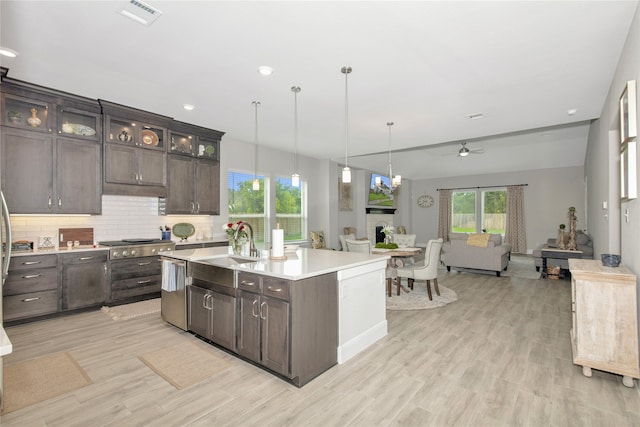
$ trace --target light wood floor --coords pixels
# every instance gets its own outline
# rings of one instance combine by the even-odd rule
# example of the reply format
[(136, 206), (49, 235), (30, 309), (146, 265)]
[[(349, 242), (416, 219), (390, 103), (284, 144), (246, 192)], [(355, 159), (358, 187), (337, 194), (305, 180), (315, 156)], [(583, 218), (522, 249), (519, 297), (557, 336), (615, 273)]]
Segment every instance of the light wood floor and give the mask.
[(388, 311), (389, 336), (349, 362), (335, 367), (299, 390), (252, 365), (222, 353), (233, 367), (188, 389), (176, 390), (136, 357), (147, 352), (186, 341), (206, 344), (152, 316), (126, 321), (114, 321), (99, 311), (8, 328), (15, 352), (4, 360), (6, 365), (53, 352), (69, 351), (95, 383), (80, 390), (3, 416), (1, 426), (189, 426), (258, 425), (369, 426), (373, 425), (480, 426), (625, 426), (640, 425), (640, 392), (623, 386), (619, 376), (596, 371), (591, 379), (583, 376), (580, 367), (572, 365), (569, 335), (570, 325), (570, 281), (534, 280), (466, 273), (441, 273), (440, 283), (457, 291), (460, 300), (442, 308), (420, 311)]

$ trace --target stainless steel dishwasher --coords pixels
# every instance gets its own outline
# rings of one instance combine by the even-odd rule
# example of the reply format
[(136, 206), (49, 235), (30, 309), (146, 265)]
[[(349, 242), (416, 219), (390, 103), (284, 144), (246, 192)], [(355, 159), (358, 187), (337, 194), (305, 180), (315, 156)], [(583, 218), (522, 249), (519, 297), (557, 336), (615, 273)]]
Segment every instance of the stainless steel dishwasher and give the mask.
[(190, 284), (191, 278), (187, 277), (187, 265), (186, 261), (162, 257), (162, 274), (161, 297), (161, 315), (162, 319), (185, 331), (187, 330), (187, 316), (186, 287)]

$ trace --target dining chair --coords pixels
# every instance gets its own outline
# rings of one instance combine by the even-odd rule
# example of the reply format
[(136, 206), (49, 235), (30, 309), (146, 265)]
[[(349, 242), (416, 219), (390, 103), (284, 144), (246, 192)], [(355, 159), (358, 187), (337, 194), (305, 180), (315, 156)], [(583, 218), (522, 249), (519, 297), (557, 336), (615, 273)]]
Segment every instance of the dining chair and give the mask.
[[(371, 253), (372, 246), (370, 240), (353, 240), (347, 239), (346, 244), (347, 250), (350, 252)], [(400, 295), (400, 283), (397, 277), (396, 273), (396, 269), (388, 265), (385, 271), (385, 275), (387, 291), (388, 295), (391, 296), (391, 291), (393, 280), (396, 279), (398, 290), (398, 295)]]
[(437, 295), (440, 296), (437, 280), (439, 260), (443, 243), (443, 238), (428, 241), (425, 253), (425, 262), (397, 269), (397, 280), (399, 285), (403, 277), (407, 278), (409, 288), (414, 289), (414, 280), (424, 280), (426, 283), (426, 287), (429, 299), (432, 300), (432, 295), (430, 281), (434, 280), (434, 287)]

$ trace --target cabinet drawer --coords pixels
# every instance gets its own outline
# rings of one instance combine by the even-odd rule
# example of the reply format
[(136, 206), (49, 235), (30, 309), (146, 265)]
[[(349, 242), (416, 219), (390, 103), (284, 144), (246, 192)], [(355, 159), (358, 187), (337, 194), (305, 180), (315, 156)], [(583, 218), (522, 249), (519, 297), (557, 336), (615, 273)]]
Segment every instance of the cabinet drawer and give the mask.
[(263, 277), (262, 290), (263, 295), (285, 300), (289, 300), (290, 288), (290, 282), (285, 280), (271, 277), (267, 277)]
[(111, 283), (111, 291), (110, 300), (113, 301), (131, 297), (150, 294), (160, 292), (161, 288), (161, 276), (156, 275), (154, 276), (150, 276), (116, 281)]
[(12, 296), (4, 297), (3, 302), (3, 315), (5, 321), (16, 319), (29, 317), (57, 312), (58, 308), (58, 290), (49, 290), (51, 291), (38, 292)]
[(10, 262), (9, 271), (29, 269), (40, 268), (53, 267), (57, 267), (57, 256), (53, 254), (47, 255), (19, 256), (12, 257)]
[(41, 268), (43, 269), (21, 270), (10, 272), (6, 280), (3, 290), (3, 295), (8, 296), (48, 290), (56, 290), (58, 287), (58, 272), (57, 268)]
[(71, 265), (93, 263), (107, 262), (108, 251), (88, 251), (86, 252), (82, 252), (70, 254), (65, 254), (61, 255), (61, 260), (63, 265)]
[(156, 275), (161, 275), (162, 267), (161, 259), (156, 256), (124, 260), (113, 260), (110, 262), (111, 268), (111, 280), (114, 281), (132, 278)]
[(247, 291), (252, 292), (259, 293), (261, 289), (261, 276), (252, 273), (238, 272), (238, 288)]

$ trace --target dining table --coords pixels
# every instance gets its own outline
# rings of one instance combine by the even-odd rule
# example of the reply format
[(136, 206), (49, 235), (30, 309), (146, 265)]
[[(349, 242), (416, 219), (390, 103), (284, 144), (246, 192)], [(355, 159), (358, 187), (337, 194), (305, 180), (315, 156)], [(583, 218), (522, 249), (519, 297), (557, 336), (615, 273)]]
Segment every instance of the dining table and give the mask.
[(398, 265), (399, 260), (401, 262), (403, 258), (407, 258), (415, 256), (422, 252), (422, 248), (418, 247), (399, 247), (395, 249), (389, 249), (377, 248), (373, 247), (371, 251), (372, 254), (380, 254), (389, 255), (390, 257), (388, 266), (393, 270), (392, 275), (397, 282), (398, 286), (398, 289), (401, 289), (408, 294), (409, 289), (401, 285), (399, 278), (397, 276), (397, 268), (404, 266), (405, 265)]

